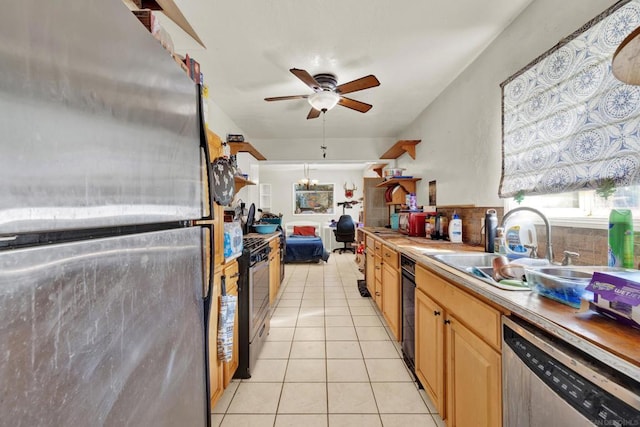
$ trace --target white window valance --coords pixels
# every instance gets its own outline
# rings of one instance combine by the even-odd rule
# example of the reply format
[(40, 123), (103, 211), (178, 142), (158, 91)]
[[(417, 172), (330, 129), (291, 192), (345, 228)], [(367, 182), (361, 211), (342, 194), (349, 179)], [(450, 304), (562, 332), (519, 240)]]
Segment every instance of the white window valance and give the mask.
[(500, 197), (511, 197), (520, 194), (538, 195), (597, 188), (606, 180), (620, 186), (640, 183), (640, 87), (623, 84), (613, 76), (611, 69), (613, 53), (624, 38), (640, 25), (640, 0), (625, 0), (617, 3), (510, 78), (501, 84), (503, 116), (502, 175), (499, 191)]

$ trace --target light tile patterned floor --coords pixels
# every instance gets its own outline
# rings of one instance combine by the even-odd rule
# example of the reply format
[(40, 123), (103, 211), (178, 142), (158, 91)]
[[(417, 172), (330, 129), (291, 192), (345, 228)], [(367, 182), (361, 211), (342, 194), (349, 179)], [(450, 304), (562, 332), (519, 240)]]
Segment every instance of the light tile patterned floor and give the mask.
[(249, 426), (362, 427), (436, 427), (444, 424), (423, 390), (419, 390), (402, 359), (399, 344), (393, 340), (383, 317), (371, 299), (361, 297), (357, 288), (357, 280), (362, 278), (351, 254), (332, 254), (327, 264), (287, 264), (285, 278), (271, 320), (271, 331), (250, 380), (233, 380), (212, 412), (212, 425), (224, 427)]

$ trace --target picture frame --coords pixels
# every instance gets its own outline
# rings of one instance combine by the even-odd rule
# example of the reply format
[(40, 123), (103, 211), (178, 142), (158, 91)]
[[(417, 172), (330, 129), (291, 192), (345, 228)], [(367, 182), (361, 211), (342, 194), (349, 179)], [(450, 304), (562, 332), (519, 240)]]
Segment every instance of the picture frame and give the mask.
[(294, 183), (293, 186), (294, 195), (293, 200), (293, 214), (306, 216), (311, 215), (332, 215), (335, 213), (334, 198), (334, 184), (330, 183), (312, 184), (304, 184)]

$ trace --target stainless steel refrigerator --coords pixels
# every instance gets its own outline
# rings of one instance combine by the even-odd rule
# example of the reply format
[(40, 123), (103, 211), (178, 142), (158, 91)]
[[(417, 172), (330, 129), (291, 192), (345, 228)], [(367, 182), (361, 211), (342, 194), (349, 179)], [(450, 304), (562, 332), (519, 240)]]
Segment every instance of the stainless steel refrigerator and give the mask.
[(207, 163), (197, 87), (119, 0), (77, 2), (73, 0), (50, 2), (27, 0), (4, 4), (0, 16), (0, 426), (204, 426), (210, 424), (207, 392), (206, 339), (210, 261), (204, 250), (212, 230), (199, 224), (210, 212), (210, 202), (204, 199)]

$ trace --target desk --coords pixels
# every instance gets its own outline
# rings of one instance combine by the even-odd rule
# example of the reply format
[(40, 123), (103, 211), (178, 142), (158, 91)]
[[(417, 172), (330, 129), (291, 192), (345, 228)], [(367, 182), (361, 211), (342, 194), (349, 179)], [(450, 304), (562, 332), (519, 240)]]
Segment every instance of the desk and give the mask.
[(325, 250), (332, 252), (336, 248), (340, 246), (336, 240), (334, 232), (335, 228), (325, 224), (322, 228), (322, 236), (321, 236)]

